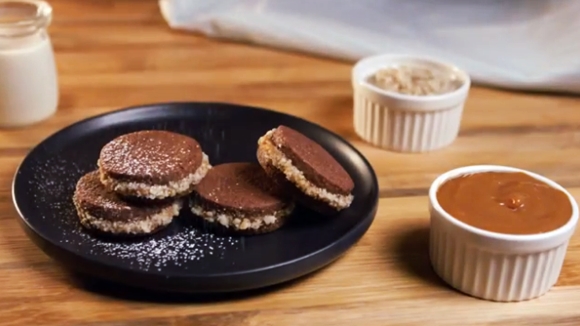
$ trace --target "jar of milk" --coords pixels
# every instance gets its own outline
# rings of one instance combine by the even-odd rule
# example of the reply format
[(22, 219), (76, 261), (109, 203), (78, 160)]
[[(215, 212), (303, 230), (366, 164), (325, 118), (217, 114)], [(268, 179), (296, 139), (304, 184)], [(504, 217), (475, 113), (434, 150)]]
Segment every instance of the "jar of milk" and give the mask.
[(58, 105), (58, 87), (56, 67), (53, 50), (47, 30), (52, 18), (52, 8), (47, 2), (32, 0), (0, 0), (0, 127), (16, 127), (28, 125), (44, 120), (55, 113)]

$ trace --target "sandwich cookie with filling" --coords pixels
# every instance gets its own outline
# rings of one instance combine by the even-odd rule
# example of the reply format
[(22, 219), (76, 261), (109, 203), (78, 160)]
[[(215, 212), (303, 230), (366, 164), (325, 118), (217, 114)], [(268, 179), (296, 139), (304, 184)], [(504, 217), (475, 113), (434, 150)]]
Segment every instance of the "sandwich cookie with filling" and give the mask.
[(167, 131), (148, 130), (130, 133), (117, 137), (102, 148), (98, 161), (101, 182), (110, 190), (124, 196), (152, 200), (156, 200), (187, 195), (191, 193), (195, 185), (199, 183), (211, 167), (208, 157), (202, 150), (198, 142), (191, 137)]
[(203, 219), (206, 223), (230, 234), (261, 234), (273, 231), (281, 227), (294, 208), (293, 202), (286, 197), (284, 192), (279, 185), (273, 182), (259, 165), (255, 163), (237, 162), (239, 163), (228, 163), (215, 166), (208, 172), (206, 176), (195, 188), (190, 204), (191, 210), (193, 214)]
[(145, 205), (125, 201), (116, 194), (107, 190), (99, 180), (99, 171), (92, 171), (79, 179), (73, 196), (73, 200), (81, 225), (90, 230), (103, 234), (120, 236), (124, 235), (129, 236), (148, 235), (160, 230), (169, 225), (175, 216), (179, 215), (183, 200), (179, 199), (167, 200)]
[(353, 180), (340, 164), (321, 146), (309, 138), (295, 130), (284, 125), (269, 131), (258, 140), (257, 158), (260, 164), (269, 175), (280, 182), (288, 184), (297, 200), (303, 205), (325, 215), (332, 215), (350, 206), (353, 200), (352, 191), (354, 187)]

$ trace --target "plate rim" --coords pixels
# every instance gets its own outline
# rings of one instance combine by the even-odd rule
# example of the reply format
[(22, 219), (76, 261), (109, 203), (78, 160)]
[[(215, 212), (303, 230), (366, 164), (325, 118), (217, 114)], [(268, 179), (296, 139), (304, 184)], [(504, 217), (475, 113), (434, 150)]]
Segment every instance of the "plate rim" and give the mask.
[[(92, 264), (100, 265), (108, 269), (115, 269), (121, 272), (146, 277), (163, 277), (168, 279), (191, 278), (199, 278), (214, 279), (274, 271), (312, 258), (325, 253), (340, 243), (346, 241), (357, 233), (361, 233), (349, 248), (343, 251), (327, 264), (331, 263), (345, 253), (363, 236), (373, 223), (378, 208), (379, 196), (380, 191), (376, 174), (372, 166), (365, 156), (349, 142), (341, 136), (330, 130), (318, 124), (297, 116), (265, 108), (227, 102), (181, 101), (173, 101), (130, 106), (88, 117), (70, 124), (49, 135), (29, 150), (17, 167), (13, 177), (11, 189), (12, 201), (22, 226), (27, 228), (40, 240), (74, 257), (75, 260), (86, 261)], [(369, 216), (362, 219), (336, 240), (321, 248), (300, 257), (275, 264), (257, 268), (232, 272), (205, 274), (200, 274), (193, 271), (174, 273), (168, 274), (154, 269), (148, 270), (133, 269), (86, 256), (63, 247), (52, 240), (46, 237), (33, 226), (24, 215), (16, 197), (17, 183), (23, 166), (28, 163), (32, 153), (38, 151), (45, 142), (62, 134), (79, 125), (105, 117), (133, 111), (161, 110), (185, 105), (206, 106), (216, 105), (221, 106), (227, 106), (233, 109), (238, 108), (274, 113), (292, 118), (317, 127), (332, 135), (346, 145), (359, 156), (372, 177), (371, 194), (375, 193), (373, 200), (373, 207), (369, 208)], [(64, 260), (50, 255), (25, 232), (28, 238), (48, 256), (62, 265)]]

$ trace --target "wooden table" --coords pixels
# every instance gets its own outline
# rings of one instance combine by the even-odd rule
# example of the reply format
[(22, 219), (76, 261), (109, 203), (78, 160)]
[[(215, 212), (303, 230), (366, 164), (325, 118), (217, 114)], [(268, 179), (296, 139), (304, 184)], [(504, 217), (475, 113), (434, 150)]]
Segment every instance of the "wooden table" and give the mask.
[[(473, 87), (468, 100), (459, 139), (449, 148), (428, 154), (410, 155), (391, 153), (366, 145), (355, 136), (352, 125), (352, 107), (349, 64), (238, 44), (222, 43), (170, 30), (160, 16), (156, 0), (53, 0), (55, 19), (50, 31), (56, 51), (60, 76), (61, 97), (59, 113), (50, 120), (25, 129), (0, 131), (0, 323), (10, 325), (319, 325), (328, 322), (337, 325), (580, 325), (580, 234), (573, 237), (559, 283), (550, 293), (536, 300), (514, 304), (491, 303), (467, 297), (444, 286), (433, 273), (428, 263), (427, 248), (428, 215), (426, 193), (430, 182), (441, 172), (464, 165), (489, 163), (515, 166), (539, 172), (559, 182), (580, 199), (580, 99), (576, 97), (518, 93)], [(381, 191), (380, 206), (376, 220), (362, 240), (340, 260), (314, 275), (275, 289), (208, 302), (198, 298), (155, 296), (95, 282), (82, 282), (59, 267), (29, 241), (19, 227), (10, 192), (13, 173), (30, 148), (60, 128), (89, 116), (136, 104), (181, 100), (196, 101), (226, 101), (266, 107), (300, 116), (341, 134), (363, 152), (377, 170)]]

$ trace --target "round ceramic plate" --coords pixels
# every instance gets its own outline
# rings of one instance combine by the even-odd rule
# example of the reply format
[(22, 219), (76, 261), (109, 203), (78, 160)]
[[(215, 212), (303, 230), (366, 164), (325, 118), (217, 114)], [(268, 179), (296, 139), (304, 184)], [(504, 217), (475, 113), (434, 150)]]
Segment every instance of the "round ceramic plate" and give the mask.
[[(370, 226), (376, 212), (378, 199), (377, 179), (367, 160), (347, 142), (335, 134), (319, 126), (292, 116), (262, 109), (220, 103), (169, 103), (130, 108), (84, 120), (66, 128), (49, 137), (30, 152), (16, 172), (13, 187), (13, 201), (20, 215), (23, 228), (34, 243), (49, 256), (69, 268), (87, 275), (133, 286), (166, 291), (191, 292), (221, 292), (245, 290), (267, 286), (291, 280), (319, 269), (335, 260), (357, 242)], [(188, 135), (198, 140), (213, 165), (229, 162), (244, 161), (256, 162), (257, 141), (260, 136), (281, 124), (294, 128), (321, 144), (342, 164), (355, 182), (354, 199), (352, 206), (333, 218), (324, 218), (306, 209), (298, 208), (284, 227), (270, 234), (242, 237), (219, 236), (194, 227), (188, 208), (166, 229), (150, 237), (123, 241), (99, 238), (84, 231), (79, 224), (71, 198), (77, 181), (84, 174), (95, 169), (101, 147), (114, 138), (125, 133), (146, 129), (164, 129)]]

